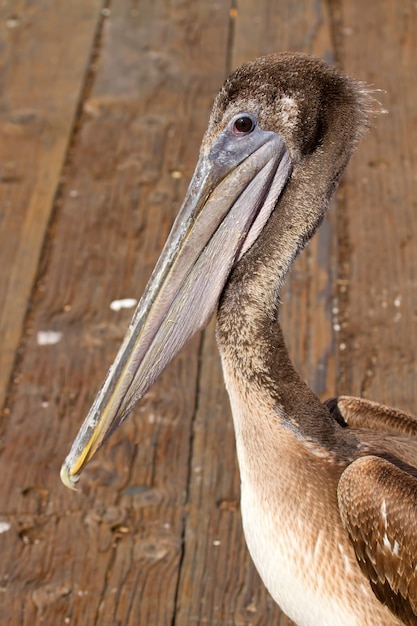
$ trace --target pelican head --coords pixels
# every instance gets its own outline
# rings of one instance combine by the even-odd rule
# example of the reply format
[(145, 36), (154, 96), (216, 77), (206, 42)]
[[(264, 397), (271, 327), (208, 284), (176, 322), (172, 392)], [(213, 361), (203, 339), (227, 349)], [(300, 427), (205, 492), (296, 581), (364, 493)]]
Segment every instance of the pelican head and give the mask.
[(208, 127), (202, 142), (199, 158), (183, 203), (118, 353), (62, 467), (61, 478), (67, 486), (74, 487), (83, 468), (110, 434), (121, 424), (158, 376), (191, 336), (206, 325), (216, 308), (231, 271), (247, 256), (274, 214), (286, 214), (287, 241), (291, 238), (291, 219), (301, 222), (293, 245), (283, 249), (283, 274), (320, 222), (332, 191), (363, 129), (365, 117), (364, 107), (357, 106), (358, 100), (365, 99), (361, 86), (321, 60), (298, 54), (285, 53), (261, 58), (238, 69), (226, 80), (215, 100)]

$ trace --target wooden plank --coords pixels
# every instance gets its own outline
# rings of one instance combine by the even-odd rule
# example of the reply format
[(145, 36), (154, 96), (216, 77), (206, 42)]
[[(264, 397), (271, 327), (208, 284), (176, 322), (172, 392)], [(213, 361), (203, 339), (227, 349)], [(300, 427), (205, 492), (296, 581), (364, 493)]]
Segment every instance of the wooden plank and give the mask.
[[(276, 606), (264, 588), (249, 557), (241, 529), (239, 481), (232, 423), (227, 395), (225, 391), (211, 325), (205, 335), (202, 358), (198, 405), (193, 437), (192, 477), (188, 504), (190, 512), (186, 528), (186, 544), (179, 593), (179, 610), (176, 623), (181, 626), (191, 624), (288, 625), (292, 623)], [(323, 225), (316, 239), (296, 264), (287, 290), (283, 312), (283, 319), (292, 354), (303, 373), (318, 392), (327, 395), (335, 382), (334, 335), (331, 322), (331, 310), (337, 259), (334, 247), (335, 232), (332, 215)], [(247, 0), (238, 3), (231, 56), (233, 67), (259, 55), (287, 49), (297, 49), (330, 58), (332, 54), (329, 17), (326, 2), (285, 3), (251, 2)]]
[(326, 2), (310, 0), (304, 0), (298, 3), (268, 2), (251, 3), (250, 0), (243, 0), (238, 3), (236, 14), (236, 22), (232, 53), (232, 66), (237, 67), (243, 63), (259, 56), (285, 50), (305, 52), (326, 58), (330, 61), (334, 58), (328, 7)]
[(340, 11), (336, 16), (340, 21), (339, 57), (347, 71), (383, 92), (375, 94), (389, 113), (378, 116), (353, 162), (345, 182), (343, 208), (346, 227), (343, 235), (347, 240), (345, 251), (344, 298), (346, 305), (342, 340), (347, 346), (342, 363), (341, 390), (371, 398), (412, 411), (416, 411), (417, 401), (416, 375), (417, 317), (417, 250), (414, 242), (417, 236), (417, 150), (417, 120), (415, 104), (417, 98), (416, 69), (417, 13), (415, 3), (409, 0), (400, 4), (384, 0), (375, 8), (368, 4), (346, 1), (340, 3)]
[(2, 296), (0, 308), (0, 407), (4, 406), (13, 365), (20, 340), (29, 297), (34, 285), (39, 259), (61, 174), (76, 111), (94, 41), (101, 2), (97, 0), (76, 0), (70, 3), (64, 3), (58, 12), (54, 0), (43, 0), (29, 5), (22, 0), (2, 2), (0, 9), (0, 37), (2, 85), (2, 104), (0, 113), (0, 226), (2, 235), (0, 253), (0, 292)]
[[(62, 203), (50, 235), (43, 262), (45, 269), (34, 299), (25, 351), (19, 370), (19, 382), (10, 402), (10, 416), (3, 440), (0, 468), (4, 481), (0, 499), (1, 520), (11, 528), (0, 535), (2, 596), (0, 622), (23, 625), (67, 623), (74, 625), (141, 624), (152, 625), (173, 624), (184, 529), (184, 502), (187, 492), (192, 421), (195, 408), (199, 338), (190, 345), (88, 469), (80, 484), (81, 494), (70, 493), (59, 482), (59, 466), (103, 378), (127, 326), (132, 311), (113, 312), (109, 306), (113, 300), (139, 296), (165, 238), (192, 171), (212, 98), (225, 73), (228, 18), (228, 7), (198, 3), (142, 2), (137, 9), (127, 0), (112, 3), (111, 14), (106, 20), (92, 93), (84, 105), (78, 138), (62, 190)], [(52, 336), (58, 342), (44, 346), (39, 338)]]

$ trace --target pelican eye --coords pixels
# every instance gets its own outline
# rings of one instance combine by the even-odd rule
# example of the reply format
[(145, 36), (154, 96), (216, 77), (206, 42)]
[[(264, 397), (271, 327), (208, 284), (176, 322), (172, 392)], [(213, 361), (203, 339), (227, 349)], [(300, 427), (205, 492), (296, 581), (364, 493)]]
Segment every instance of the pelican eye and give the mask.
[(233, 129), (236, 133), (241, 134), (247, 134), (253, 131), (256, 125), (256, 124), (253, 118), (247, 115), (242, 115), (235, 120), (233, 125)]

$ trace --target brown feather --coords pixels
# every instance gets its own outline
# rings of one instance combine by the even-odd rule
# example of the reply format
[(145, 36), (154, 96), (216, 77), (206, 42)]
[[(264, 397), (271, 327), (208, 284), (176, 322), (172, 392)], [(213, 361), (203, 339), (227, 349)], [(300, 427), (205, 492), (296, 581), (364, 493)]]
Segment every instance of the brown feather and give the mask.
[(416, 626), (417, 617), (417, 479), (385, 460), (374, 456), (368, 456), (355, 460), (343, 473), (338, 484), (338, 500), (341, 517), (353, 543), (359, 564), (362, 570), (369, 578), (374, 592), (381, 602), (385, 604), (409, 626)]
[(411, 414), (370, 400), (348, 396), (341, 396), (337, 398), (337, 407), (342, 417), (350, 427), (368, 429), (379, 431), (396, 435), (400, 435), (417, 438), (417, 417)]

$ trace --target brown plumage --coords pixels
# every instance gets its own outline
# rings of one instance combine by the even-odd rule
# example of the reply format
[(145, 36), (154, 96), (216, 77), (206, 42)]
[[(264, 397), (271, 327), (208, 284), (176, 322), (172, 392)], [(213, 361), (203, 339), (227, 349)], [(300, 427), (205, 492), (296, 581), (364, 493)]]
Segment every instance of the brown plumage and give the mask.
[(341, 518), (353, 544), (358, 562), (365, 575), (370, 581), (371, 586), (376, 596), (407, 624), (412, 625), (417, 622), (417, 577), (416, 564), (417, 542), (416, 532), (417, 472), (409, 472), (407, 467), (399, 468), (396, 463), (375, 455), (362, 457), (350, 464), (342, 474), (338, 486), (338, 501)]
[(342, 397), (323, 404), (298, 375), (288, 355), (279, 322), (279, 292), (293, 260), (319, 226), (337, 182), (368, 123), (371, 100), (363, 85), (351, 80), (322, 61), (299, 54), (284, 54), (261, 58), (237, 70), (225, 83), (216, 98), (195, 173), (185, 200), (120, 351), (61, 471), (65, 484), (72, 485), (85, 464), (112, 430), (119, 425), (164, 367), (194, 332), (204, 326), (217, 305), (217, 338), (232, 409), (242, 486), (242, 517), (248, 547), (265, 584), (278, 603), (299, 626), (392, 626), (417, 624), (417, 421), (413, 416), (360, 399)]

